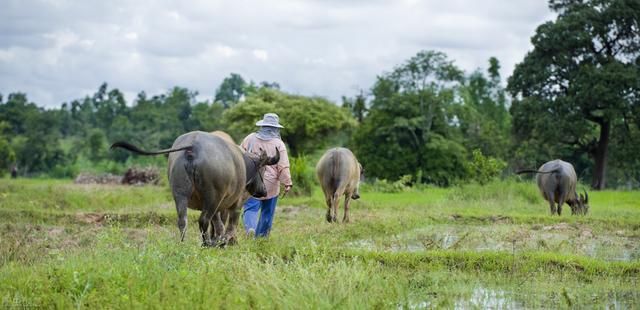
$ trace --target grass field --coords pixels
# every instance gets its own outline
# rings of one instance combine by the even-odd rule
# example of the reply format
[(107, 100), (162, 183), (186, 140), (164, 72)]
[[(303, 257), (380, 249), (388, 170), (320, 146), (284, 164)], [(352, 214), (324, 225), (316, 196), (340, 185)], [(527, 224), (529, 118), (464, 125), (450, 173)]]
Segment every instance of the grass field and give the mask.
[(450, 308), (639, 308), (640, 301), (640, 192), (603, 191), (590, 193), (590, 213), (586, 216), (571, 216), (567, 206), (562, 216), (550, 216), (547, 204), (540, 198), (533, 183), (502, 182), (445, 189), (430, 188), (394, 194), (363, 192), (361, 200), (352, 205), (352, 224), (329, 224), (324, 221), (325, 206), (318, 189), (311, 197), (287, 197), (280, 201), (271, 238), (252, 241), (241, 236), (238, 245), (222, 249), (200, 247), (197, 224), (198, 211), (190, 211), (186, 242), (179, 244), (175, 209), (167, 186), (126, 187), (120, 186), (74, 185), (69, 181), (0, 179), (0, 308), (58, 307), (63, 308), (222, 308), (361, 308), (406, 309), (441, 307)]

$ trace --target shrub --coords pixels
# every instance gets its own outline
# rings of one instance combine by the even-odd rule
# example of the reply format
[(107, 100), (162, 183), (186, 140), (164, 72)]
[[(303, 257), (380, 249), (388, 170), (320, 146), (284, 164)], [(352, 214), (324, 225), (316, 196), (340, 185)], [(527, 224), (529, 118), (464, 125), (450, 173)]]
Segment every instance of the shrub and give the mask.
[(297, 196), (302, 195), (310, 195), (312, 191), (313, 184), (315, 183), (315, 178), (313, 169), (309, 166), (309, 162), (307, 157), (303, 155), (299, 156), (290, 158), (290, 169), (293, 185), (294, 185), (290, 194)]
[(389, 193), (397, 193), (402, 192), (408, 190), (413, 179), (411, 175), (405, 175), (396, 181), (390, 182), (385, 179), (377, 179), (372, 183), (367, 183), (361, 184), (362, 191)]
[(470, 179), (479, 183), (480, 184), (486, 184), (496, 178), (506, 166), (505, 162), (499, 159), (489, 156), (484, 156), (479, 149), (474, 149), (472, 155), (472, 161), (467, 162), (466, 166), (469, 171), (470, 175)]

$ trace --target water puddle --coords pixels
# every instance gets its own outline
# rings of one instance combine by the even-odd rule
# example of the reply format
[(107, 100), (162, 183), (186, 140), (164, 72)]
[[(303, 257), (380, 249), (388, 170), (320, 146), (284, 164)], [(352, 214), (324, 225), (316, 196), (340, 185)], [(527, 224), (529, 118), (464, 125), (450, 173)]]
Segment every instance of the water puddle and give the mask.
[(636, 236), (626, 236), (624, 231), (612, 232), (593, 232), (589, 227), (564, 223), (546, 226), (538, 225), (499, 225), (487, 226), (459, 225), (434, 225), (386, 238), (368, 239), (363, 239), (348, 243), (348, 247), (364, 249), (400, 252), (404, 251), (413, 252), (428, 250), (440, 250), (453, 249), (475, 251), (487, 250), (512, 252), (529, 251), (538, 251), (573, 254), (610, 261), (632, 261), (640, 259), (640, 239)]
[[(518, 293), (514, 291), (480, 286), (476, 286), (471, 290), (470, 294), (463, 294), (449, 298), (431, 298), (424, 300), (398, 304), (397, 309), (427, 309), (442, 308), (465, 309), (518, 309), (539, 308), (542, 304), (549, 308), (576, 307), (584, 306), (584, 302), (567, 295), (563, 295), (545, 294), (545, 296), (540, 296), (535, 293), (523, 292)], [(603, 295), (591, 296), (594, 302), (596, 301), (606, 309), (630, 309), (634, 308), (640, 296), (639, 292), (610, 292)]]
[[(479, 286), (473, 289), (470, 296), (460, 296), (454, 299), (452, 304), (446, 307), (448, 308), (461, 309), (521, 309), (525, 308), (523, 304), (510, 298), (508, 291), (497, 289), (491, 289)], [(437, 302), (422, 300), (424, 301), (412, 302), (398, 306), (398, 309), (429, 309), (442, 307), (442, 305)]]

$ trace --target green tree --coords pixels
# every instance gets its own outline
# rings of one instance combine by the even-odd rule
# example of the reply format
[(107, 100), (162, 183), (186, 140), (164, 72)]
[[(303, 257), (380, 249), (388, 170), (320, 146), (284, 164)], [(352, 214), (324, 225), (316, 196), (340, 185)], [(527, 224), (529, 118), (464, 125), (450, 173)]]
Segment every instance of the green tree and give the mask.
[[(231, 73), (229, 77), (226, 77), (218, 88), (216, 89), (214, 101), (217, 102), (221, 102), (225, 108), (229, 107), (238, 102), (245, 92), (245, 88), (247, 84), (240, 74), (235, 73)], [(276, 82), (275, 85), (279, 86)]]
[(39, 113), (38, 107), (34, 103), (30, 103), (27, 98), (26, 94), (22, 93), (10, 93), (6, 102), (2, 103), (0, 100), (0, 121), (6, 122), (9, 126), (9, 134), (16, 135), (24, 134), (27, 130), (27, 119), (32, 116)]
[(379, 77), (372, 89), (373, 98), (368, 114), (354, 135), (353, 148), (367, 171), (368, 175), (386, 179), (397, 179), (404, 175), (414, 175), (422, 173), (424, 182), (448, 185), (466, 177), (468, 172), (463, 167), (466, 160), (466, 151), (460, 142), (460, 137), (452, 123), (453, 115), (451, 110), (457, 88), (461, 85), (463, 74), (442, 52), (422, 51), (391, 72)]
[(216, 102), (209, 104), (205, 102), (197, 103), (193, 108), (193, 117), (196, 123), (199, 130), (207, 131), (209, 132), (217, 130), (225, 130), (222, 118), (222, 114), (224, 110), (224, 106), (220, 103)]
[(87, 138), (86, 145), (86, 151), (89, 159), (94, 163), (104, 159), (107, 148), (106, 136), (104, 132), (97, 128), (92, 130), (89, 134)]
[(25, 124), (26, 130), (25, 135), (19, 136), (12, 140), (12, 146), (15, 151), (18, 165), (26, 173), (38, 173), (50, 171), (54, 166), (67, 162), (67, 158), (60, 145), (60, 140), (61, 136), (59, 130), (60, 126), (59, 119), (57, 119), (55, 111), (47, 110), (41, 110), (40, 113), (33, 114), (28, 117)]
[[(620, 122), (637, 126), (640, 92), (640, 3), (636, 0), (551, 0), (549, 4), (551, 9), (558, 13), (556, 20), (547, 22), (538, 27), (531, 41), (534, 47), (516, 67), (508, 83), (508, 88), (514, 99), (511, 109), (515, 139), (521, 143), (521, 147), (538, 148), (538, 152), (555, 157), (562, 155), (577, 159), (587, 153), (594, 162), (591, 187), (602, 190), (605, 186), (605, 171), (612, 132)], [(521, 149), (515, 153), (521, 155), (528, 152)]]
[(348, 109), (360, 124), (361, 124), (365, 117), (368, 110), (367, 106), (366, 97), (363, 90), (360, 90), (360, 93), (354, 98), (348, 98), (344, 96), (342, 98), (342, 107)]
[(310, 153), (328, 144), (332, 137), (349, 130), (355, 126), (355, 121), (348, 112), (323, 98), (292, 95), (275, 89), (263, 87), (247, 94), (246, 101), (240, 102), (223, 113), (223, 118), (234, 136), (243, 137), (251, 132), (256, 131), (255, 123), (266, 113), (272, 112), (278, 114), (282, 123), (285, 127), (282, 131), (282, 138), (289, 147), (293, 156)]
[(10, 126), (8, 122), (4, 121), (0, 121), (0, 177), (4, 176), (7, 171), (11, 165), (15, 163), (15, 153), (9, 142), (7, 133), (10, 131)]
[(465, 80), (464, 85), (460, 87), (459, 93), (461, 100), (460, 104), (454, 106), (453, 110), (457, 118), (456, 122), (462, 134), (464, 144), (468, 150), (479, 149), (486, 155), (495, 156), (503, 159), (507, 158), (510, 142), (510, 116), (508, 112), (505, 91), (500, 82), (499, 63), (496, 58), (490, 57), (489, 62), (488, 77), (480, 70), (473, 71)]

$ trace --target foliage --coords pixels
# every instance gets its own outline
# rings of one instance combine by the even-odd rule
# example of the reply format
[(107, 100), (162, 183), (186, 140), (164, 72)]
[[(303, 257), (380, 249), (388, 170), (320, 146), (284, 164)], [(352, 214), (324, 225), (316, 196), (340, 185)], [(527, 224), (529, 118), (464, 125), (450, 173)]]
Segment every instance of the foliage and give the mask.
[(371, 176), (386, 179), (397, 179), (403, 175), (414, 174), (418, 171), (423, 171), (423, 181), (446, 186), (466, 177), (466, 172), (460, 168), (465, 161), (466, 153), (456, 126), (450, 123), (454, 95), (463, 80), (462, 72), (449, 61), (443, 53), (431, 51), (422, 51), (392, 72), (379, 77), (372, 90), (373, 98), (368, 114), (354, 135), (352, 143), (354, 151)]
[(248, 93), (245, 100), (226, 110), (223, 114), (224, 119), (231, 133), (236, 137), (243, 137), (256, 130), (255, 123), (262, 118), (265, 113), (273, 112), (279, 115), (280, 122), (285, 127), (281, 131), (282, 140), (288, 145), (292, 155), (309, 154), (316, 150), (325, 146), (328, 142), (330, 137), (351, 129), (355, 126), (356, 122), (345, 110), (338, 107), (324, 98), (314, 97), (307, 97), (288, 94), (276, 89), (262, 87), (253, 92)]
[(359, 94), (354, 98), (348, 98), (344, 96), (342, 98), (342, 107), (350, 111), (359, 123), (363, 123), (362, 122), (366, 115), (368, 110), (366, 98), (362, 89)]
[(412, 175), (404, 175), (394, 182), (390, 182), (385, 179), (375, 179), (373, 183), (361, 183), (360, 187), (363, 192), (370, 192), (393, 193), (398, 193), (403, 192), (409, 190), (413, 177)]
[(107, 145), (106, 140), (106, 136), (102, 130), (98, 129), (93, 129), (89, 134), (86, 142), (87, 144), (86, 148), (88, 153), (88, 157), (91, 161), (96, 162), (104, 158), (104, 154), (106, 153)]
[(314, 171), (310, 165), (308, 157), (304, 155), (293, 157), (290, 158), (290, 169), (293, 185), (294, 185), (290, 194), (299, 196), (302, 195), (310, 195), (312, 191), (314, 185), (316, 184)]
[(461, 102), (453, 107), (453, 112), (456, 117), (457, 125), (462, 134), (465, 147), (469, 150), (478, 148), (485, 154), (503, 159), (507, 159), (510, 146), (510, 137), (511, 119), (507, 109), (507, 102), (504, 88), (500, 85), (499, 64), (497, 59), (493, 57), (489, 59), (488, 77), (479, 70), (474, 71), (466, 79), (464, 84), (460, 89)]
[(549, 21), (539, 26), (531, 40), (534, 48), (516, 67), (507, 87), (515, 99), (511, 108), (514, 139), (525, 144), (518, 146), (516, 162), (522, 164), (529, 160), (522, 148), (529, 147), (543, 150), (545, 159), (562, 157), (578, 164), (581, 171), (584, 166), (580, 157), (587, 155), (594, 161), (586, 165), (593, 168), (592, 188), (601, 189), (605, 187), (605, 171), (611, 138), (625, 133), (612, 131), (621, 128), (617, 125), (638, 126), (640, 87), (640, 33), (638, 29), (640, 6), (639, 1), (617, 0), (588, 0), (584, 1), (552, 0), (549, 6), (559, 14), (555, 21)]
[(482, 185), (486, 184), (491, 181), (497, 178), (506, 166), (506, 162), (496, 158), (489, 156), (484, 156), (480, 149), (475, 149), (472, 153), (472, 160), (467, 163), (470, 174), (470, 179), (475, 181)]
[(10, 165), (14, 164), (15, 160), (15, 153), (11, 147), (9, 143), (4, 137), (0, 136), (0, 177), (4, 176), (10, 168)]
[(221, 102), (225, 108), (229, 107), (237, 103), (244, 94), (245, 88), (247, 84), (243, 78), (239, 74), (235, 73), (231, 73), (229, 77), (226, 77), (216, 91), (214, 101), (217, 102)]

